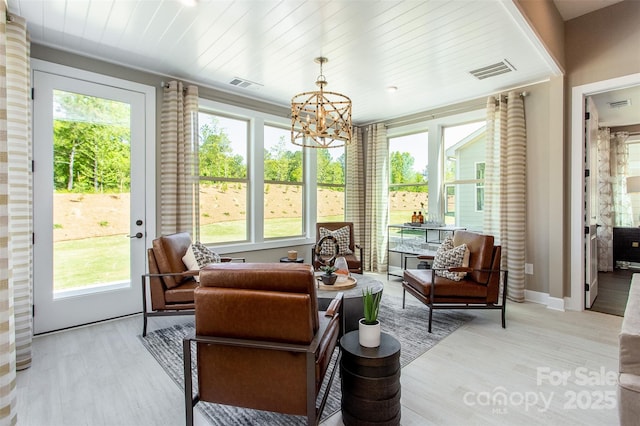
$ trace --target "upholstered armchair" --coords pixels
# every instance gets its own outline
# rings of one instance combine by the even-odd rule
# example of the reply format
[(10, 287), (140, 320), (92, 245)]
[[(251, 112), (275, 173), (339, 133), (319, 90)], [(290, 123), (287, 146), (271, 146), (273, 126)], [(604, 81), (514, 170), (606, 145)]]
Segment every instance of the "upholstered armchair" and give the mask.
[[(363, 270), (363, 248), (354, 241), (354, 226), (352, 222), (320, 222), (316, 224), (316, 243), (312, 248), (312, 260), (314, 268), (318, 269), (322, 263), (335, 256), (343, 256), (347, 262), (350, 272), (355, 273), (362, 274)], [(326, 241), (327, 248), (324, 251), (321, 240), (326, 235), (333, 236), (332, 241)], [(335, 247), (338, 247), (337, 254)]]
[[(309, 265), (290, 263), (227, 263), (207, 266), (200, 273), (200, 285), (195, 291), (195, 337), (184, 338), (184, 377), (187, 426), (193, 423), (193, 407), (200, 401), (305, 416), (308, 424), (317, 424), (329, 393), (325, 391), (320, 405), (316, 407), (316, 400), (326, 375), (341, 332), (342, 293), (338, 293), (325, 312), (319, 312), (315, 286), (314, 269)], [(192, 383), (191, 344), (197, 341), (197, 363), (198, 395), (193, 395)], [(328, 390), (336, 370), (334, 366), (328, 376)]]
[[(430, 269), (405, 270), (403, 276), (403, 309), (407, 292), (429, 307), (428, 330), (431, 333), (433, 309), (496, 309), (501, 310), (502, 318), (502, 328), (506, 327), (505, 311), (506, 303), (507, 271), (500, 270), (501, 256), (501, 246), (494, 246), (494, 237), (461, 230), (454, 233), (453, 240), (453, 246), (457, 247), (465, 243), (468, 250), (468, 266)], [(457, 277), (458, 281), (437, 274), (436, 271), (444, 271), (454, 274), (463, 274), (462, 278)], [(417, 256), (423, 260), (434, 260), (434, 256)], [(500, 287), (502, 283), (502, 290), (500, 298)]]
[[(149, 269), (149, 273), (142, 276), (143, 324), (142, 336), (146, 336), (148, 317), (160, 316), (194, 314), (194, 291), (198, 284), (195, 277), (199, 274), (199, 270), (188, 270), (183, 261), (185, 255), (192, 241), (189, 233), (184, 232), (159, 237), (152, 242), (152, 247), (147, 250)], [(147, 292), (147, 279), (151, 305), (151, 310), (148, 309)], [(229, 262), (235, 259), (228, 257), (221, 257), (220, 262)], [(239, 260), (244, 262), (244, 258)]]

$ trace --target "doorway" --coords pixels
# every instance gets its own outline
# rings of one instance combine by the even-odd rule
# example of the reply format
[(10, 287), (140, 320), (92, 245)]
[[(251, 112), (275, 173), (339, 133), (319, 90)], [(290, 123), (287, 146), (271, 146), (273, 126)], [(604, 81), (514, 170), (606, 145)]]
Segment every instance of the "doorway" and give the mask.
[(140, 282), (140, 276), (146, 272), (145, 249), (155, 230), (154, 167), (155, 88), (43, 62), (35, 62), (33, 74), (34, 99), (33, 103), (34, 173), (34, 333), (43, 333), (140, 312), (142, 308)]
[[(581, 311), (585, 309), (588, 305), (586, 289), (587, 270), (591, 269), (591, 263), (586, 257), (586, 251), (584, 235), (588, 225), (585, 218), (585, 206), (590, 205), (591, 201), (585, 190), (585, 158), (588, 158), (584, 143), (586, 134), (585, 123), (585, 98), (620, 89), (640, 85), (640, 73), (627, 76), (589, 84), (573, 88), (572, 95), (571, 189), (571, 297), (567, 298), (566, 304), (569, 309)], [(598, 303), (597, 298), (593, 303)]]

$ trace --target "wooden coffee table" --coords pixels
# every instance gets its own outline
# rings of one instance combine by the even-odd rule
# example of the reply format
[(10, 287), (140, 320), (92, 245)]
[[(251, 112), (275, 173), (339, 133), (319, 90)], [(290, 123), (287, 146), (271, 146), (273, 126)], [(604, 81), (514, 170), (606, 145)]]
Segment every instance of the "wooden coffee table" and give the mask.
[[(375, 294), (383, 291), (383, 283), (366, 275), (354, 274), (350, 275), (357, 280), (356, 286), (345, 290), (338, 288), (334, 290), (326, 290), (316, 287), (319, 309), (325, 310), (338, 291), (342, 291), (344, 295), (343, 306), (343, 313), (345, 321), (345, 328), (344, 333), (358, 329), (358, 320), (363, 317), (363, 313), (362, 290), (368, 287), (371, 288), (372, 293)], [(327, 286), (322, 287), (327, 289)]]

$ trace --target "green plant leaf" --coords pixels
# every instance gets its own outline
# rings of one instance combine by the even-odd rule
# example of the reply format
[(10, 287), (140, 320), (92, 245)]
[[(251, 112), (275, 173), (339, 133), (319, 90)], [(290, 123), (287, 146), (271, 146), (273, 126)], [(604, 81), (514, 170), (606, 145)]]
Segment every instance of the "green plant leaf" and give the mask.
[(364, 322), (369, 325), (374, 324), (377, 322), (382, 294), (381, 291), (377, 293), (373, 294), (370, 287), (368, 287), (362, 290), (363, 297), (364, 315)]

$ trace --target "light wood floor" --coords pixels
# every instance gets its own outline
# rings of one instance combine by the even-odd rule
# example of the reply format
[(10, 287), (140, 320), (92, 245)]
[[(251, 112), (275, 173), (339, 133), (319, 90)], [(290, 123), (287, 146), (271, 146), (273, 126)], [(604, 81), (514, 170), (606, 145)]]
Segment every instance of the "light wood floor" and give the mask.
[[(474, 424), (535, 425), (618, 425), (617, 408), (608, 408), (616, 394), (615, 378), (618, 366), (618, 349), (617, 338), (622, 318), (588, 311), (580, 313), (552, 311), (541, 305), (509, 303), (507, 307), (507, 329), (500, 328), (499, 311), (468, 311), (476, 317), (402, 370), (402, 425), (470, 425)], [(140, 343), (141, 317), (135, 316), (35, 338), (33, 348), (33, 367), (18, 374), (18, 423), (23, 426), (64, 425), (184, 425), (182, 392)], [(186, 318), (152, 318), (151, 329), (162, 328)], [(385, 292), (401, 295), (400, 282), (393, 280), (385, 284)], [(339, 412), (323, 424), (328, 426), (343, 425)], [(491, 400), (502, 395), (508, 402), (501, 406)], [(562, 375), (568, 376), (563, 384), (551, 382)], [(198, 415), (195, 424), (206, 425), (206, 421)]]

